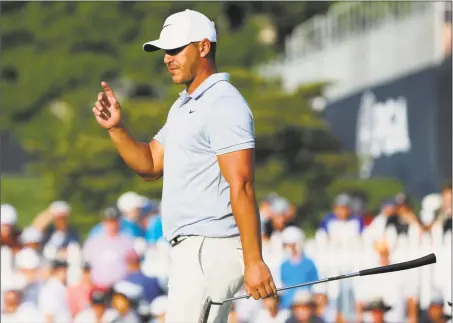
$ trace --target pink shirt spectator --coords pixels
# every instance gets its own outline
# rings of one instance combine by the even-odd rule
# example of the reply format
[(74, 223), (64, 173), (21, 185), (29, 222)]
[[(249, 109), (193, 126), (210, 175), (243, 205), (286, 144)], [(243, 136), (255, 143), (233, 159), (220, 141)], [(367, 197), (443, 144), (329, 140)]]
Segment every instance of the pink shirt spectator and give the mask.
[(67, 287), (67, 292), (68, 302), (69, 308), (73, 317), (80, 312), (89, 306), (90, 302), (90, 293), (92, 289), (92, 285), (86, 282), (81, 282), (75, 285)]
[(83, 250), (84, 260), (91, 264), (91, 278), (94, 285), (101, 288), (106, 288), (111, 286), (125, 277), (127, 273), (126, 255), (133, 247), (133, 240), (129, 237), (121, 234), (111, 237), (102, 234), (91, 237), (87, 240)]

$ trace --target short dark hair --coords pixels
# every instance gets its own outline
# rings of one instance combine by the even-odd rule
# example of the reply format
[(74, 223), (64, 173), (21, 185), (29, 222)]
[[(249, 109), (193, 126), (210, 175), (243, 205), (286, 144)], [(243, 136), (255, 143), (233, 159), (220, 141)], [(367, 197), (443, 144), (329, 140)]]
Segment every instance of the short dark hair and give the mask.
[(216, 50), (216, 42), (211, 42), (211, 47), (209, 52), (207, 56), (208, 59), (210, 59), (215, 62)]
[(446, 181), (443, 186), (442, 190), (443, 192), (447, 191), (451, 191), (452, 189), (452, 182), (450, 179)]

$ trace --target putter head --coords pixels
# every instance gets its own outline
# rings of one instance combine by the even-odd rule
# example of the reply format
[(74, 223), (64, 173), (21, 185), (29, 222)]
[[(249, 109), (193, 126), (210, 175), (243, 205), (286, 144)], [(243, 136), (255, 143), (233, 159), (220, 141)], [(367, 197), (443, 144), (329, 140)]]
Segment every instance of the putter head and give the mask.
[(198, 323), (207, 323), (208, 321), (210, 310), (212, 303), (213, 303), (211, 297), (208, 296), (205, 301), (202, 307)]

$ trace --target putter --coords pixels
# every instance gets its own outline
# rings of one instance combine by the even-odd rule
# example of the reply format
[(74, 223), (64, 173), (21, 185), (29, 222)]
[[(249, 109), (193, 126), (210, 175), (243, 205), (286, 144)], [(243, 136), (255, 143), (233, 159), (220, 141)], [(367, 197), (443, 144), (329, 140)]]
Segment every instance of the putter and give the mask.
[[(337, 276), (316, 281), (289, 286), (277, 289), (277, 292), (283, 291), (289, 289), (317, 284), (359, 276), (363, 276), (379, 274), (404, 270), (415, 268), (431, 264), (436, 263), (436, 257), (434, 253), (429, 254), (429, 255), (409, 261), (378, 267), (363, 270), (354, 273)], [(222, 301), (214, 301), (208, 296), (203, 304), (198, 323), (207, 323), (208, 321), (210, 310), (212, 305), (222, 305), (227, 302), (251, 297), (251, 295), (244, 295), (226, 299)]]

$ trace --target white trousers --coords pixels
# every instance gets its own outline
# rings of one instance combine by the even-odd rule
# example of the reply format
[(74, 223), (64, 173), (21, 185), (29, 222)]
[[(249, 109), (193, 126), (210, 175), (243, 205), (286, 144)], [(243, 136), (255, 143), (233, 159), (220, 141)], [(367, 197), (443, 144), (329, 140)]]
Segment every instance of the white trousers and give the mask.
[[(198, 323), (202, 307), (206, 297), (210, 296), (213, 301), (220, 301), (234, 296), (240, 289), (243, 284), (244, 270), (242, 247), (240, 237), (224, 238), (210, 238), (195, 236), (190, 236), (170, 250), (171, 266), (168, 287), (168, 306), (165, 319), (165, 323)], [(229, 302), (221, 306), (212, 304), (208, 321), (210, 323), (227, 323), (231, 303)]]

